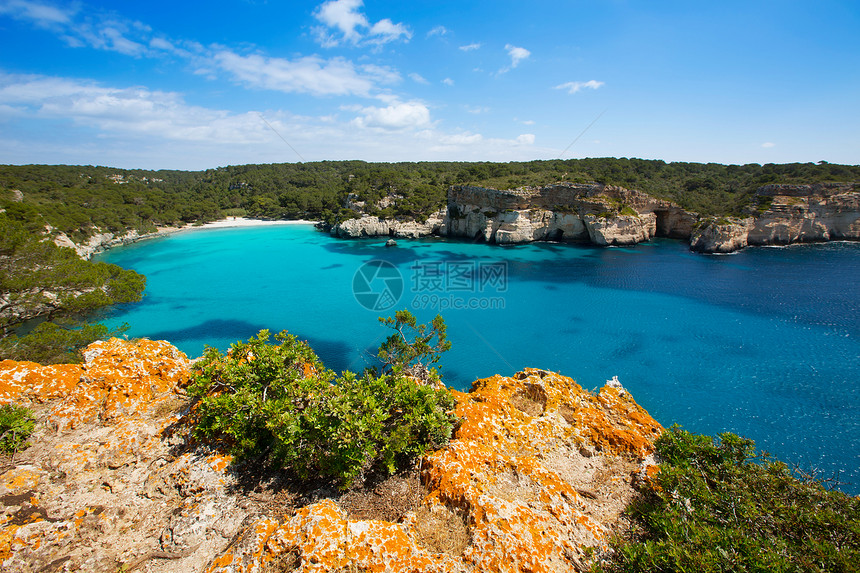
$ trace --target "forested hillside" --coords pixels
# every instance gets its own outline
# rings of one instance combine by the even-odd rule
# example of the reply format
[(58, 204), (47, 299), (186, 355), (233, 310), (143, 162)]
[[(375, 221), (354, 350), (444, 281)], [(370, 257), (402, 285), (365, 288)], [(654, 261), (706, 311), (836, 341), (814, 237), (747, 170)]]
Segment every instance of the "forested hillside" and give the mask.
[[(96, 263), (79, 258), (73, 249), (59, 247), (45, 238), (38, 226), (13, 219), (0, 212), (0, 359), (26, 359), (47, 363), (76, 361), (80, 358), (76, 350), (94, 341), (110, 335), (111, 331), (103, 325), (87, 323), (97, 310), (117, 304), (140, 301), (146, 279), (134, 271), (101, 262)], [(43, 321), (34, 326), (33, 318)]]
[[(210, 221), (230, 214), (273, 219), (317, 219), (332, 222), (356, 215), (345, 207), (348, 199), (366, 202), (366, 211), (386, 217), (423, 218), (444, 206), (449, 185), (470, 184), (506, 189), (524, 186), (538, 186), (563, 180), (575, 182), (593, 181), (636, 189), (676, 202), (684, 208), (708, 215), (740, 214), (757, 188), (768, 183), (809, 183), (825, 181), (860, 181), (860, 167), (824, 163), (745, 165), (673, 163), (651, 160), (602, 158), (591, 159), (496, 163), (421, 162), (417, 163), (371, 163), (352, 161), (233, 166), (194, 172), (129, 170), (88, 166), (0, 166), (0, 205), (12, 219), (31, 222), (42, 220), (76, 240), (100, 230), (113, 232), (126, 229), (154, 230), (156, 226)], [(386, 207), (376, 207), (382, 197), (390, 197)]]

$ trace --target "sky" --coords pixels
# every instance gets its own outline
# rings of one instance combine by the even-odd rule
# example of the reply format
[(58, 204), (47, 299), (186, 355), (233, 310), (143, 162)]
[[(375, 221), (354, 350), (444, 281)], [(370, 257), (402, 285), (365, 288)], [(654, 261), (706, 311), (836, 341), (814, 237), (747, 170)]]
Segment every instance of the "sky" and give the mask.
[(371, 161), (520, 161), (558, 158), (623, 157), (732, 164), (806, 162), (860, 164), (860, 1), (562, 0), (494, 1), (283, 0), (129, 1), (0, 0), (0, 164), (74, 164), (153, 169), (203, 169), (229, 165), (352, 159)]

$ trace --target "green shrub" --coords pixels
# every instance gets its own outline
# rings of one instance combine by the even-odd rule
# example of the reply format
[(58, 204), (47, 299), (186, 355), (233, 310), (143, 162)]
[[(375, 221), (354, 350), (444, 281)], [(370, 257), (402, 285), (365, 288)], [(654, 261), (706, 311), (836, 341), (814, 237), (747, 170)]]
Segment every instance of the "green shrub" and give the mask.
[(654, 490), (642, 495), (627, 508), (637, 534), (628, 540), (615, 540), (612, 561), (595, 567), (599, 571), (611, 572), (622, 571), (857, 571), (860, 566), (860, 498), (828, 490), (812, 479), (798, 479), (787, 466), (765, 454), (756, 454), (753, 441), (728, 433), (721, 434), (717, 440), (673, 427), (658, 439), (657, 448), (661, 463)]
[(393, 329), (395, 333), (389, 336), (379, 347), (378, 358), (384, 366), (383, 371), (395, 375), (405, 375), (418, 378), (425, 382), (439, 380), (438, 373), (431, 367), (438, 362), (442, 353), (450, 349), (451, 343), (447, 341), (446, 326), (441, 315), (437, 315), (429, 325), (418, 324), (416, 318), (408, 310), (396, 311), (395, 317), (379, 318), (381, 323)]
[(449, 391), (430, 388), (404, 376), (365, 372), (362, 376), (346, 371), (338, 378), (323, 366), (307, 344), (284, 332), (275, 335), (276, 344), (268, 344), (269, 332), (264, 330), (250, 340), (233, 344), (226, 355), (210, 347), (198, 366), (188, 393), (198, 397), (195, 434), (200, 438), (224, 438), (238, 459), (257, 458), (294, 472), (302, 479), (332, 478), (345, 488), (371, 471), (393, 472), (415, 456), (443, 445), (450, 439), (454, 420), (451, 413), (455, 401)]
[(101, 324), (83, 324), (73, 321), (42, 322), (27, 334), (19, 336), (14, 333), (0, 339), (0, 358), (5, 359), (34, 361), (42, 364), (79, 363), (83, 359), (82, 350), (96, 340), (103, 340), (122, 334), (128, 328), (126, 324), (113, 330)]
[(36, 421), (30, 409), (12, 404), (6, 404), (0, 407), (0, 451), (12, 455), (30, 446), (27, 440), (34, 430)]

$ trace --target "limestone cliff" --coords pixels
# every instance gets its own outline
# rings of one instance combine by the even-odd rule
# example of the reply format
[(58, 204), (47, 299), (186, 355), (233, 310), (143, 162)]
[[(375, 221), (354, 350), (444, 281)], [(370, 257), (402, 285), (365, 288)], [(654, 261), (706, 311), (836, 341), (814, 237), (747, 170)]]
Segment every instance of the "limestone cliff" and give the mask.
[(381, 220), (375, 217), (366, 216), (341, 223), (331, 230), (334, 235), (342, 237), (393, 236), (424, 236), (433, 234), (483, 240), (490, 243), (511, 244), (543, 240), (590, 242), (602, 245), (627, 245), (648, 240), (654, 236), (688, 237), (697, 216), (667, 201), (656, 199), (644, 193), (608, 185), (560, 183), (539, 188), (500, 190), (467, 186), (455, 186), (450, 188), (447, 209), (435, 214), (413, 234), (407, 234), (401, 230), (417, 224)]
[(749, 230), (748, 241), (749, 245), (782, 244), (847, 239), (860, 240), (860, 184), (816, 184), (812, 185), (771, 185), (760, 188), (757, 193), (761, 200), (770, 199), (770, 205), (755, 220), (754, 226)]
[(345, 238), (379, 237), (418, 238), (438, 234), (443, 223), (445, 214), (441, 211), (431, 215), (423, 222), (413, 220), (405, 221), (400, 221), (385, 219), (369, 215), (364, 215), (357, 219), (350, 219), (332, 227), (331, 232), (334, 236)]
[[(496, 376), (475, 382), (472, 392), (457, 394), (456, 413), (464, 420), (448, 446), (425, 457), (415, 470), (420, 477), (411, 491), (402, 479), (384, 491), (381, 484), (348, 494), (281, 481), (260, 479), (259, 468), (230, 465), (230, 458), (190, 438), (186, 418), (190, 408), (183, 392), (191, 367), (186, 357), (166, 342), (110, 340), (89, 346), (85, 364), (44, 367), (33, 363), (6, 361), (0, 363), (0, 403), (13, 401), (33, 406), (41, 422), (29, 448), (11, 459), (0, 459), (0, 565), (8, 572), (73, 571), (247, 572), (273, 570), (318, 571), (572, 571), (587, 567), (589, 548), (603, 548), (636, 484), (654, 471), (649, 458), (661, 427), (618, 385), (607, 385), (596, 396), (560, 374), (530, 368), (511, 377)], [(379, 506), (375, 514), (359, 515), (356, 495)], [(391, 513), (410, 490), (415, 502), (408, 511)]]
[(469, 186), (454, 186), (449, 191), (447, 208), (422, 223), (382, 220), (369, 216), (344, 222), (331, 229), (334, 235), (348, 238), (381, 236), (414, 237), (437, 235), (464, 238), (498, 244), (512, 244), (543, 240), (574, 242), (588, 242), (599, 245), (632, 245), (658, 236), (689, 240), (693, 250), (708, 253), (727, 253), (752, 245), (764, 245), (844, 239), (860, 240), (860, 185), (844, 183), (826, 183), (810, 185), (767, 185), (756, 192), (755, 205), (745, 218), (701, 217), (668, 201), (657, 199), (645, 193), (610, 185), (558, 183), (544, 187), (501, 190)]

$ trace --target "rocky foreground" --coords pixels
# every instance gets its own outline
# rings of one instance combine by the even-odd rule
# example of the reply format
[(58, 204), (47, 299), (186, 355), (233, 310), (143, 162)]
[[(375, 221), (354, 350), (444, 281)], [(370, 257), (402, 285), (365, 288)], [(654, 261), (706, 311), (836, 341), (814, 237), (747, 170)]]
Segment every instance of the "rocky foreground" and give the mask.
[[(345, 238), (376, 237), (396, 237), (413, 238), (433, 235), (464, 238), (498, 244), (516, 244), (542, 240), (591, 243), (602, 246), (633, 245), (659, 236), (688, 240), (692, 250), (707, 253), (727, 253), (752, 245), (785, 245), (793, 243), (838, 240), (860, 240), (860, 183), (825, 183), (809, 185), (768, 185), (758, 189), (747, 217), (705, 217), (639, 191), (610, 185), (559, 183), (538, 188), (503, 190), (457, 185), (450, 189), (446, 208), (428, 217), (424, 222), (383, 219), (369, 215), (345, 221), (331, 228), (332, 235)], [(361, 212), (365, 205), (352, 203), (354, 209)]]
[(0, 361), (0, 404), (12, 401), (32, 407), (40, 420), (30, 448), (0, 462), (0, 566), (8, 572), (77, 571), (249, 572), (254, 571), (580, 571), (605, 545), (634, 489), (656, 470), (650, 455), (661, 428), (621, 387), (609, 385), (592, 395), (566, 376), (530, 368), (511, 377), (496, 376), (476, 381), (470, 393), (457, 393), (456, 414), (464, 420), (447, 447), (424, 457), (410, 475), (389, 478), (346, 493), (311, 484), (295, 484), (278, 472), (231, 464), (231, 458), (189, 438), (189, 402), (183, 390), (192, 368), (186, 356), (164, 341), (129, 342), (114, 339), (89, 346), (84, 365), (41, 366), (30, 362)]

